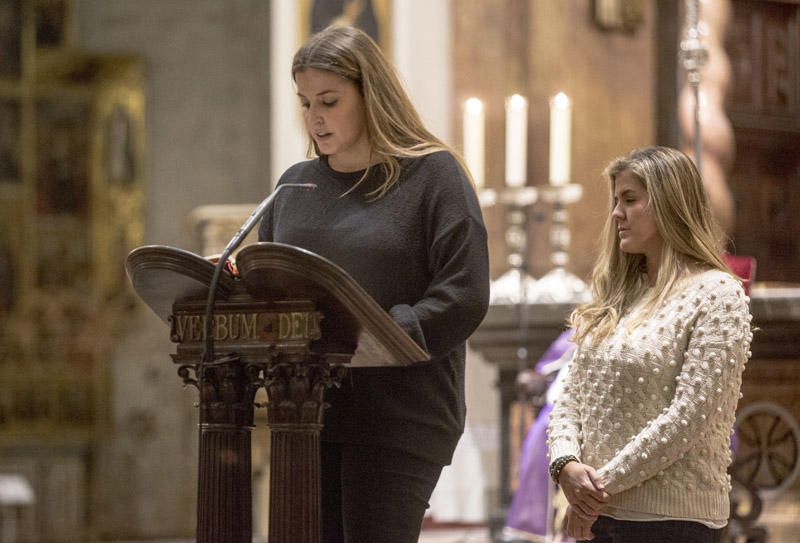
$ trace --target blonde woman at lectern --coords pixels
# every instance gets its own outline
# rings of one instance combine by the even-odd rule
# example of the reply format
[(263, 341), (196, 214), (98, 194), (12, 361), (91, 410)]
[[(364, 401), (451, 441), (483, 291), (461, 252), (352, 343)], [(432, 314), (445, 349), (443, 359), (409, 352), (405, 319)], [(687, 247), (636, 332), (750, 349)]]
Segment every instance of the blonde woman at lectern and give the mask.
[(424, 127), (393, 70), (374, 41), (361, 31), (350, 27), (330, 27), (311, 37), (294, 56), (292, 73), (310, 142), (312, 159), (290, 167), (278, 183), (316, 183), (319, 188), (310, 192), (282, 192), (262, 222), (259, 239), (295, 245), (322, 255), (347, 271), (431, 357), (431, 361), (403, 368), (353, 368), (340, 389), (330, 389), (321, 438), (322, 498), (322, 542), (417, 543), (427, 503), (444, 465), (449, 463), (465, 423), (464, 369), (466, 340), (487, 312), (489, 282), (486, 232), (475, 192), (462, 160)]
[(592, 277), (593, 302), (576, 309), (570, 319), (576, 333), (577, 350), (569, 364), (563, 390), (551, 413), (548, 439), (551, 477), (561, 486), (570, 505), (567, 515), (567, 535), (597, 543), (717, 543), (728, 520), (730, 483), (727, 467), (731, 461), (730, 439), (744, 368), (751, 338), (749, 303), (740, 283), (723, 264), (719, 238), (696, 167), (684, 154), (667, 147), (641, 149), (613, 161), (605, 172), (610, 185), (611, 203), (600, 255)]

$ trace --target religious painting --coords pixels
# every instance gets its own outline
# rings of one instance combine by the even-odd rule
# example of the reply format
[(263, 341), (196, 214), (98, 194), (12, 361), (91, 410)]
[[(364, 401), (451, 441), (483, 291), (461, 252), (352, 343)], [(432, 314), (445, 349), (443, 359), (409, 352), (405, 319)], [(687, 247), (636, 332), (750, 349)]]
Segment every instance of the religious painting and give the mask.
[(16, 79), (21, 76), (21, 44), (22, 10), (22, 0), (0, 0), (0, 78)]
[[(800, 47), (800, 36), (797, 31), (800, 12), (796, 4), (775, 2), (761, 3), (743, 3), (738, 3), (733, 13), (732, 27), (727, 44), (733, 80), (742, 83), (732, 86), (730, 109), (735, 122), (742, 121), (753, 127), (770, 129), (777, 125), (786, 130), (795, 130), (800, 124), (800, 105), (796, 91), (800, 77), (800, 63), (797, 58)], [(736, 114), (747, 116), (739, 119)]]
[(320, 31), (332, 24), (338, 24), (358, 27), (371, 36), (385, 51), (389, 49), (390, 37), (390, 16), (391, 0), (303, 0), (301, 7), (301, 20), (305, 26), (301, 35), (303, 39), (312, 34)]
[(20, 158), (21, 124), (20, 103), (15, 100), (0, 100), (0, 183), (20, 183)]
[(136, 170), (135, 143), (133, 131), (133, 122), (129, 111), (122, 105), (118, 105), (113, 110), (106, 121), (106, 137), (107, 145), (105, 158), (107, 175), (109, 182), (127, 186), (136, 178)]
[(91, 252), (89, 222), (84, 219), (65, 214), (39, 216), (37, 219), (36, 230), (37, 276), (36, 285), (52, 292), (64, 288), (72, 289), (77, 292), (85, 293), (89, 291)]
[(14, 254), (10, 245), (5, 239), (0, 238), (0, 323), (11, 311), (14, 305), (14, 292), (16, 277)]
[[(6, 317), (14, 311), (19, 301), (21, 279), (20, 274), (20, 261), (24, 244), (21, 233), (23, 221), (23, 210), (17, 199), (13, 197), (0, 199), (0, 339), (4, 332), (2, 327)], [(0, 344), (0, 367), (2, 366), (4, 356), (2, 347)]]
[(77, 100), (64, 100), (63, 96), (57, 99), (39, 99), (36, 110), (37, 142), (36, 154), (37, 160), (36, 207), (37, 286), (82, 288), (89, 275), (88, 264), (91, 258), (88, 227), (90, 194), (89, 175), (91, 108), (88, 102)]
[(143, 175), (144, 137), (143, 100), (140, 94), (119, 90), (104, 98), (98, 105), (98, 125), (101, 144), (98, 155), (93, 161), (93, 171), (101, 171), (107, 192), (106, 197), (111, 219), (105, 222), (102, 232), (103, 243), (106, 248), (108, 261), (95, 268), (95, 272), (102, 275), (102, 288), (114, 293), (119, 293), (127, 283), (123, 263), (128, 252), (141, 243), (141, 212), (142, 200), (140, 187)]
[(37, 47), (59, 47), (65, 45), (66, 41), (68, 18), (68, 6), (66, 0), (38, 0), (35, 6), (35, 16), (36, 38)]
[(37, 122), (37, 211), (40, 215), (65, 213), (84, 217), (88, 214), (89, 190), (89, 164), (90, 142), (91, 110), (89, 104), (84, 102), (52, 99), (42, 99), (37, 104), (36, 118)]
[(641, 0), (593, 0), (592, 6), (593, 18), (594, 22), (602, 29), (608, 31), (616, 31), (630, 33), (635, 31), (643, 21), (643, 8)]
[(90, 426), (94, 421), (95, 416), (93, 407), (95, 400), (93, 390), (90, 384), (72, 384), (71, 386), (65, 387), (60, 390), (58, 395), (59, 403), (59, 417), (63, 423), (67, 423), (77, 426)]

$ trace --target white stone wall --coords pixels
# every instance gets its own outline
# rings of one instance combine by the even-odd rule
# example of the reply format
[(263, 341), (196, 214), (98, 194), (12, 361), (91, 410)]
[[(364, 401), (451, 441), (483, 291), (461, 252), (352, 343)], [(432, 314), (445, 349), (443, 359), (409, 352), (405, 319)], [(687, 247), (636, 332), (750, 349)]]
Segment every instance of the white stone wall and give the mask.
[(147, 134), (146, 239), (148, 243), (183, 245), (188, 241), (189, 229), (184, 219), (193, 208), (206, 204), (257, 202), (263, 199), (270, 187), (269, 152), (270, 65), (269, 48), (270, 5), (264, 0), (76, 0), (78, 46), (89, 51), (110, 53), (119, 52), (140, 55), (146, 63)]

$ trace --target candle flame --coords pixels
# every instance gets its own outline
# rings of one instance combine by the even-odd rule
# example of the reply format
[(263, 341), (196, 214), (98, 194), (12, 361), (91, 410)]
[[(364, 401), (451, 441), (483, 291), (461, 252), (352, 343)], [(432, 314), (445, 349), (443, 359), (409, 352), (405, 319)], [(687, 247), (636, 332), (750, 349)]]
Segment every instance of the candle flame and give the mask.
[(514, 94), (509, 98), (508, 103), (510, 108), (515, 109), (521, 109), (525, 107), (528, 101), (522, 96), (518, 94)]
[(471, 113), (478, 113), (482, 112), (484, 107), (483, 103), (480, 99), (474, 97), (468, 98), (465, 103), (465, 109)]
[(568, 96), (562, 92), (558, 92), (553, 99), (553, 107), (560, 109), (566, 109), (570, 107), (570, 100)]

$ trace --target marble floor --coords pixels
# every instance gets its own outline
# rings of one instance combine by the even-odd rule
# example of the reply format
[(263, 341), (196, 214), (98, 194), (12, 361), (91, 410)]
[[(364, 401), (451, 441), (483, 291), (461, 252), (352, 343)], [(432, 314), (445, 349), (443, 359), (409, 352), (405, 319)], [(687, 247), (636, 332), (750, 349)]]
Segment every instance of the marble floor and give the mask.
[[(489, 530), (485, 528), (438, 528), (434, 529), (423, 530), (418, 543), (491, 543), (489, 536)], [(146, 541), (126, 541), (123, 543), (194, 543), (194, 540), (186, 539), (174, 539), (172, 540)], [(255, 538), (252, 543), (267, 543), (266, 539), (261, 539)]]
[(419, 543), (490, 543), (489, 532), (487, 528), (475, 528), (472, 527), (468, 528), (427, 529), (422, 532)]
[(769, 535), (768, 543), (800, 543), (800, 496), (800, 488), (795, 487), (779, 499), (765, 499), (764, 508), (759, 520), (758, 525), (766, 527)]
[[(757, 525), (767, 527), (769, 535), (768, 543), (800, 543), (800, 489), (795, 488), (777, 499), (767, 499), (764, 503), (764, 509)], [(481, 526), (433, 525), (427, 524), (420, 537), (419, 543), (491, 543), (488, 528)], [(114, 543), (194, 543), (194, 540), (184, 539), (180, 540), (142, 541), (120, 541)], [(267, 543), (265, 538), (255, 538), (253, 543)]]
[[(471, 527), (459, 528), (450, 527), (446, 528), (440, 528), (426, 529), (422, 532), (419, 543), (491, 543), (488, 529), (481, 527)], [(121, 541), (116, 543), (194, 543), (194, 540), (168, 540), (154, 541)], [(255, 538), (252, 543), (266, 543), (266, 539)]]

